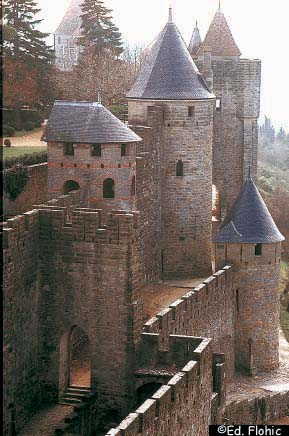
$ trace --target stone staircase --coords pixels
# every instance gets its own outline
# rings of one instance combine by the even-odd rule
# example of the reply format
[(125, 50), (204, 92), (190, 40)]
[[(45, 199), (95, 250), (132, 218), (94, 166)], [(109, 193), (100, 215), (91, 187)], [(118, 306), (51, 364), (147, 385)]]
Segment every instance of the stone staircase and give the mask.
[(91, 388), (87, 387), (73, 386), (74, 385), (67, 387), (64, 393), (59, 402), (60, 404), (65, 405), (76, 406), (84, 402), (88, 401), (88, 400), (94, 392)]

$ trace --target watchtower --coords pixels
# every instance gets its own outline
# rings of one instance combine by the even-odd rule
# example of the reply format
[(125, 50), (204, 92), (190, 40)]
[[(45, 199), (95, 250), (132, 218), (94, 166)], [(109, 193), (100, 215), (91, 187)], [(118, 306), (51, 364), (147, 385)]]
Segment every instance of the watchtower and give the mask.
[(177, 276), (185, 276), (208, 273), (211, 269), (211, 214), (212, 192), (212, 154), (214, 95), (208, 88), (192, 59), (181, 35), (172, 18), (172, 11), (170, 8), (169, 19), (162, 31), (149, 49), (148, 54), (136, 81), (128, 94), (129, 120), (131, 124), (148, 122), (148, 114), (152, 106), (162, 106), (162, 117), (159, 140), (161, 149), (161, 228), (162, 269), (164, 277)]
[(252, 374), (256, 371), (267, 371), (277, 368), (279, 364), (279, 284), (281, 249), (281, 243), (284, 239), (275, 224), (252, 178), (249, 176), (229, 215), (225, 220), (221, 228), (214, 239), (216, 268), (222, 267), (226, 264), (231, 263), (235, 265), (234, 315), (235, 327), (235, 360), (238, 369), (244, 369)]
[(56, 101), (53, 107), (43, 139), (48, 143), (48, 188), (49, 198), (54, 198), (80, 188), (84, 190), (87, 202), (90, 207), (103, 209), (106, 213), (114, 209), (131, 210), (135, 209), (136, 167), (136, 143), (141, 140), (138, 136), (104, 107), (101, 103), (75, 102)]
[(214, 113), (213, 171), (213, 182), (219, 193), (222, 206), (222, 216), (228, 213), (241, 190), (246, 179), (250, 166), (252, 175), (255, 179), (257, 175), (258, 120), (260, 109), (261, 60), (241, 58), (241, 52), (233, 37), (226, 19), (220, 7), (216, 13), (203, 42), (196, 53), (191, 49), (192, 55), (212, 91), (216, 96), (216, 109)]

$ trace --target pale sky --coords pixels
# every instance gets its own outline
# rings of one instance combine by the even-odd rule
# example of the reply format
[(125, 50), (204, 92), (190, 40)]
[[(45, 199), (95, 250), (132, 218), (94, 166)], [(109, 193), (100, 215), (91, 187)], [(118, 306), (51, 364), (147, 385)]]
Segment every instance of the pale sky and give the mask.
[[(289, 47), (289, 25), (288, 21), (289, 11), (289, 0), (221, 0), (222, 8), (228, 21), (234, 37), (244, 57), (261, 59), (263, 68), (262, 81), (262, 114), (266, 114), (271, 117), (276, 127), (283, 125), (289, 132)], [(104, 0), (105, 4), (113, 9), (114, 22), (118, 25), (125, 41), (131, 45), (137, 44), (147, 46), (162, 29), (167, 20), (169, 3), (173, 1), (174, 20), (186, 41), (190, 39), (196, 19), (197, 18), (202, 38), (204, 38), (209, 25), (218, 7), (218, 0)], [(56, 29), (61, 20), (71, 0), (38, 0), (44, 20), (41, 26), (42, 30), (51, 33)]]

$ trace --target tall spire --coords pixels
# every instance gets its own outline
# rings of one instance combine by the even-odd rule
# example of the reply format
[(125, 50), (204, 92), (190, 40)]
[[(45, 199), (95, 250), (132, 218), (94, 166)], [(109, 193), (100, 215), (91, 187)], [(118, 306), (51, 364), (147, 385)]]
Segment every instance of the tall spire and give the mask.
[(196, 22), (194, 30), (189, 44), (188, 49), (191, 55), (196, 55), (202, 43), (202, 42), (198, 26), (198, 23), (196, 19)]

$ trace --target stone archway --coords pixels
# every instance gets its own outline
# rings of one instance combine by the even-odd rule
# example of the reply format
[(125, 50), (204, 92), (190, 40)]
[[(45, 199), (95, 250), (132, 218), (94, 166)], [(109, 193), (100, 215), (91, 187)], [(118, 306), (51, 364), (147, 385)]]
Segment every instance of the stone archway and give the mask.
[(70, 385), (72, 386), (91, 387), (91, 365), (90, 346), (89, 339), (85, 332), (78, 326), (74, 326), (71, 331), (70, 336)]
[(75, 181), (73, 180), (69, 180), (65, 182), (63, 186), (63, 194), (66, 195), (73, 191), (79, 190), (80, 189), (80, 185)]
[(75, 325), (62, 336), (60, 343), (60, 356), (59, 379), (59, 396), (61, 397), (68, 386), (84, 387), (91, 387), (91, 355), (90, 342), (87, 334), (79, 327)]

